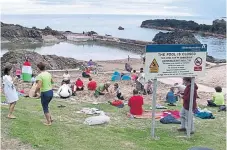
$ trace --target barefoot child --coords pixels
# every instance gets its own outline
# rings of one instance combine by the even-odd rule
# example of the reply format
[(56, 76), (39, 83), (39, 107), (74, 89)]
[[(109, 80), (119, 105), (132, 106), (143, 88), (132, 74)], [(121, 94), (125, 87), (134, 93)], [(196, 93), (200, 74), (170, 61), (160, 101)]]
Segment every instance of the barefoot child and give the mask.
[(19, 98), (17, 93), (16, 88), (13, 83), (15, 79), (13, 80), (11, 76), (10, 77), (10, 72), (11, 68), (10, 67), (6, 67), (4, 70), (3, 83), (5, 96), (6, 98), (6, 103), (10, 104), (9, 105), (9, 113), (7, 117), (10, 119), (15, 119), (16, 117), (12, 114), (14, 110), (16, 103), (17, 102)]

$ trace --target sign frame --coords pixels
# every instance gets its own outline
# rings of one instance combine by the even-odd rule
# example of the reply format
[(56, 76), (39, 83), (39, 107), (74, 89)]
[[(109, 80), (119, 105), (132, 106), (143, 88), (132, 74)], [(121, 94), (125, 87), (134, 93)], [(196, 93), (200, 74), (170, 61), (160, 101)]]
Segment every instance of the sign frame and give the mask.
[[(189, 111), (188, 118), (188, 122), (187, 137), (190, 138), (191, 132), (190, 134), (191, 128), (191, 124), (193, 117), (192, 111), (193, 103), (194, 91), (195, 77), (200, 76), (205, 76), (206, 66), (207, 45), (208, 44), (153, 44), (145, 46), (146, 52), (145, 73), (145, 80), (147, 81), (151, 79), (155, 80), (154, 81), (153, 87), (152, 108), (152, 117), (151, 134), (152, 138), (155, 138), (155, 121), (156, 103), (157, 83), (157, 78), (179, 77), (191, 77), (190, 98)], [(162, 77), (158, 76), (149, 76), (148, 73), (158, 73), (161, 66), (157, 60), (156, 59), (156, 58), (149, 59), (147, 54), (150, 53), (159, 53), (157, 52), (168, 53), (178, 52), (181, 53), (201, 53), (201, 57), (196, 57), (194, 61), (192, 62), (195, 64), (194, 68), (194, 72), (198, 71), (202, 71), (202, 73), (198, 74), (193, 73), (195, 74), (188, 75), (190, 74), (182, 75), (178, 75), (176, 76), (172, 75), (170, 76), (166, 75)], [(203, 62), (203, 67), (205, 69), (200, 68)], [(175, 50), (171, 49), (175, 47)], [(205, 62), (204, 64), (203, 61)]]

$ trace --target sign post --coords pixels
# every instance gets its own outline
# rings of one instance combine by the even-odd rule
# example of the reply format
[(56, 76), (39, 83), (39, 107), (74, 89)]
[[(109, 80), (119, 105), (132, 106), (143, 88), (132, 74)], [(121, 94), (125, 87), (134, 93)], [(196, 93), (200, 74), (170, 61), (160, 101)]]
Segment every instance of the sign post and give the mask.
[(193, 100), (194, 94), (194, 89), (195, 77), (200, 76), (205, 76), (206, 59), (207, 45), (205, 44), (186, 44), (172, 45), (174, 44), (158, 45), (153, 44), (151, 45), (147, 45), (146, 47), (145, 72), (145, 80), (147, 81), (153, 78), (154, 82), (153, 88), (152, 109), (152, 120), (151, 135), (154, 139), (155, 135), (155, 114), (156, 102), (157, 80), (158, 78), (175, 77), (192, 77), (191, 85), (190, 98), (190, 104), (188, 120), (188, 127), (187, 134), (190, 138), (190, 132), (192, 127), (191, 125), (193, 116), (192, 115)]
[(152, 138), (155, 138), (155, 119), (156, 105), (156, 98), (157, 84), (157, 79), (154, 79), (153, 87), (153, 91), (152, 106), (152, 119), (151, 134)]
[(188, 117), (188, 126), (187, 133), (187, 137), (190, 138), (192, 126), (193, 116), (192, 110), (193, 106), (194, 93), (194, 89), (195, 87), (194, 86), (195, 82), (195, 78), (193, 77), (191, 81), (190, 96), (189, 112)]

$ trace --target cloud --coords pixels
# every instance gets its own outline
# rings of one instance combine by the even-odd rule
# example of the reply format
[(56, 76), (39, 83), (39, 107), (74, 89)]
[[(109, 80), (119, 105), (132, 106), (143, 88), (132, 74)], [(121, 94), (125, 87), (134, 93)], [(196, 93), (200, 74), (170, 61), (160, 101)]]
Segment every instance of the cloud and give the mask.
[[(204, 14), (203, 12), (205, 11), (211, 14), (213, 10), (208, 7), (219, 7), (223, 10), (223, 6), (220, 4), (215, 4), (219, 1), (222, 3), (226, 0), (216, 0), (214, 3), (209, 0), (193, 0), (1, 0), (0, 2), (2, 14), (128, 14), (154, 15), (177, 16), (191, 16)], [(223, 12), (219, 10), (216, 10), (221, 12), (222, 14)], [(218, 14), (216, 11), (214, 14)], [(205, 6), (203, 7), (199, 6)]]

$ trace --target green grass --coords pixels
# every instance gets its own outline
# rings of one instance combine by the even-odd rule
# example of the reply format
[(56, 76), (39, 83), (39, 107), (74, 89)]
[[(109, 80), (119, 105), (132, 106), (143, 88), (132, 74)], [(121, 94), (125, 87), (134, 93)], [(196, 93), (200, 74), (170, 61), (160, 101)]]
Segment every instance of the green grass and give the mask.
[[(1, 115), (2, 119), (2, 132), (5, 131), (9, 138), (17, 138), (26, 144), (30, 144), (33, 148), (41, 150), (117, 150), (186, 150), (193, 146), (204, 146), (212, 148), (216, 150), (222, 150), (226, 148), (225, 143), (226, 139), (225, 112), (217, 112), (217, 109), (208, 109), (212, 110), (216, 118), (212, 120), (208, 120), (196, 119), (195, 123), (196, 125), (196, 132), (191, 139), (187, 139), (184, 137), (184, 133), (175, 132), (179, 125), (164, 125), (156, 121), (156, 135), (160, 138), (156, 140), (150, 138), (151, 119), (128, 119), (125, 114), (128, 110), (128, 107), (121, 109), (116, 108), (107, 104), (93, 105), (84, 103), (80, 104), (72, 104), (54, 99), (50, 104), (51, 112), (55, 121), (51, 127), (44, 126), (40, 120), (44, 119), (40, 102), (40, 100), (26, 98), (22, 98), (18, 102), (16, 106), (15, 114), (18, 118), (14, 120), (9, 120), (5, 117), (8, 111), (8, 106), (2, 106), (2, 111)], [(83, 107), (96, 107), (105, 111), (111, 117), (111, 121), (108, 125), (93, 126), (89, 126), (82, 124), (87, 116), (83, 114), (78, 114), (75, 112), (79, 110)], [(59, 103), (67, 106), (64, 108), (58, 108)]]

